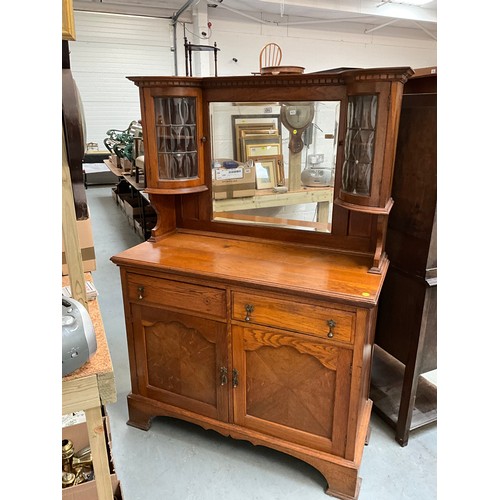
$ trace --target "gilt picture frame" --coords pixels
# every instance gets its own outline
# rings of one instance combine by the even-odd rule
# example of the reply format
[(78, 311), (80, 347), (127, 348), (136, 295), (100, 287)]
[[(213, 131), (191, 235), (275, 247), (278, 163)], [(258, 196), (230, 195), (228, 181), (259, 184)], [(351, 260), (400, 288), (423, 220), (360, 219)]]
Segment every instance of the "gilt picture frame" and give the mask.
[(73, 0), (62, 0), (62, 40), (74, 41), (76, 40), (76, 36), (73, 5)]
[(265, 133), (277, 133), (281, 137), (281, 118), (279, 114), (259, 114), (255, 115), (231, 115), (233, 136), (233, 153), (235, 158), (241, 162), (246, 161), (244, 144), (242, 145), (243, 132), (260, 131), (265, 131)]
[(264, 156), (262, 157), (249, 157), (248, 160), (253, 160), (255, 166), (256, 184), (257, 189), (268, 189), (273, 188), (276, 184), (276, 174), (277, 160), (278, 156)]
[(281, 155), (281, 144), (275, 142), (263, 143), (262, 141), (258, 141), (254, 144), (245, 144), (245, 161), (248, 159), (253, 159), (256, 157), (273, 157)]

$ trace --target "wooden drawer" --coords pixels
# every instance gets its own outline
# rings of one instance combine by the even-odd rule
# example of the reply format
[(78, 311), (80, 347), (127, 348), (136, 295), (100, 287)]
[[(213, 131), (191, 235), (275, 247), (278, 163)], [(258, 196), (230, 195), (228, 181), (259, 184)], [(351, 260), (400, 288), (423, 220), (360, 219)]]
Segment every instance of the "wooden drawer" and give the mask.
[(226, 318), (226, 294), (224, 290), (188, 283), (174, 281), (130, 273), (127, 276), (128, 292), (130, 301), (138, 301), (150, 304), (157, 304), (185, 310), (208, 314), (222, 318)]
[[(330, 338), (336, 341), (352, 343), (355, 324), (355, 313), (331, 307), (326, 307), (322, 305), (305, 304), (300, 302), (241, 292), (233, 292), (232, 319), (254, 324), (265, 325), (312, 335), (326, 339)], [(330, 329), (329, 324), (333, 320), (334, 326)], [(247, 314), (247, 305), (252, 310)]]

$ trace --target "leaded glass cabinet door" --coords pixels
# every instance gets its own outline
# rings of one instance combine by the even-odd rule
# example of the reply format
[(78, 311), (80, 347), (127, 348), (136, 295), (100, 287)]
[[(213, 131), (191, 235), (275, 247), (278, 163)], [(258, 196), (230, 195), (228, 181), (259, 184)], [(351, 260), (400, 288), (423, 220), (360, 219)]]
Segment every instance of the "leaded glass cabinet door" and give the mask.
[(203, 166), (205, 137), (203, 133), (202, 116), (201, 89), (187, 86), (183, 88), (173, 86), (164, 81), (156, 82), (160, 87), (142, 87), (141, 103), (145, 141), (147, 180), (147, 190), (152, 193), (159, 194), (173, 194), (202, 191), (207, 189), (204, 182), (204, 170)]
[(339, 167), (341, 171), (339, 182), (340, 186), (338, 197), (334, 202), (349, 209), (378, 214), (388, 214), (393, 204), (391, 193), (392, 177), (399, 118), (399, 112), (402, 95), (402, 84), (398, 83), (380, 81), (373, 83), (357, 83), (348, 88), (347, 106), (344, 114), (345, 134), (343, 157), (341, 154)]
[(159, 180), (167, 181), (195, 179), (199, 176), (197, 144), (196, 101), (195, 97), (154, 97), (155, 111), (155, 125), (157, 148), (158, 176)]
[(364, 196), (370, 196), (374, 153), (378, 95), (363, 95), (361, 96), (351, 96), (348, 101), (347, 127), (345, 145), (345, 158), (342, 170), (342, 188), (344, 192)]

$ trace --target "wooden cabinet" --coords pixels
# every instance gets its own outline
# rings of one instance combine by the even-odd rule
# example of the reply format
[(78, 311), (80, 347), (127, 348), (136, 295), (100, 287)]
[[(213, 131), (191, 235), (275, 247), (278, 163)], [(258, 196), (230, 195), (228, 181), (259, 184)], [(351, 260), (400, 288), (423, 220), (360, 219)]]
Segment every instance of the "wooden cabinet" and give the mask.
[[(359, 485), (358, 472), (367, 433), (371, 402), (367, 399), (377, 296), (383, 276), (369, 273), (370, 257), (347, 256), (323, 249), (298, 249), (292, 244), (270, 244), (252, 241), (230, 243), (228, 239), (208, 235), (175, 233), (155, 243), (145, 242), (112, 258), (121, 267), (133, 392), (128, 396), (129, 424), (148, 430), (154, 415), (165, 415), (178, 417), (231, 436), (278, 449), (312, 464), (323, 473), (329, 483), (328, 492), (340, 498), (356, 498)], [(197, 259), (189, 258), (193, 251), (197, 252)], [(304, 264), (305, 257), (311, 259), (312, 264)]]
[[(146, 148), (145, 158), (150, 198), (159, 218), (151, 239), (111, 258), (121, 269), (132, 385), (128, 398), (129, 424), (147, 430), (154, 416), (163, 415), (180, 418), (237, 439), (243, 439), (290, 454), (316, 467), (327, 478), (327, 493), (341, 499), (357, 499), (360, 485), (359, 470), (367, 436), (372, 403), (369, 397), (370, 375), (378, 301), (389, 263), (384, 250), (392, 177), (392, 169), (402, 84), (413, 71), (407, 67), (387, 70), (358, 70), (332, 74), (210, 78), (184, 78), (131, 77), (140, 88)], [(322, 150), (334, 172), (335, 181), (325, 214), (330, 223), (320, 226), (297, 222), (290, 215), (277, 217), (265, 213), (218, 216), (211, 173), (225, 153), (238, 150), (230, 123), (236, 110), (259, 127), (271, 127), (274, 144), (251, 143), (258, 151), (272, 150), (274, 159), (284, 164), (288, 179), (299, 179), (313, 146)], [(196, 100), (199, 176), (192, 185), (188, 179), (163, 179), (158, 159), (169, 136), (159, 132), (158, 95), (169, 106), (184, 95)], [(316, 111), (313, 118), (322, 124), (323, 137), (302, 139), (302, 149), (288, 136), (282, 135), (272, 111), (291, 101), (311, 103)], [(376, 95), (368, 103), (371, 111), (376, 110), (366, 138), (349, 114), (349, 96)], [(360, 173), (358, 152), (364, 149), (367, 176), (351, 185), (353, 172)], [(287, 186), (296, 195), (302, 191), (293, 181)], [(353, 149), (345, 152), (346, 136)], [(287, 154), (280, 144), (292, 146)], [(234, 183), (226, 194), (237, 192)], [(271, 116), (259, 114), (264, 108)]]
[(381, 297), (378, 319), (375, 356), (372, 383), (372, 397), (376, 411), (395, 429), (396, 440), (403, 446), (407, 445), (411, 431), (437, 420), (437, 387), (420, 375), (437, 368), (437, 120), (437, 68), (420, 69), (405, 85), (402, 106), (393, 184), (394, 209), (389, 218), (387, 241), (387, 250), (391, 257), (391, 263)]
[(352, 363), (352, 344), (356, 314), (356, 310), (352, 307), (349, 312), (337, 309), (331, 304), (318, 302), (304, 303), (293, 297), (268, 295), (251, 293), (247, 291), (233, 291), (232, 324), (233, 363), (238, 381), (234, 384), (234, 422), (240, 425), (316, 449), (341, 456), (345, 454), (349, 391)]
[(137, 393), (142, 396), (192, 411), (209, 417), (227, 420), (227, 392), (219, 382), (222, 376), (221, 367), (227, 367), (227, 355), (225, 315), (225, 290), (131, 273), (127, 276), (133, 333), (133, 347), (137, 364), (143, 368), (137, 371), (136, 385)]
[(204, 161), (204, 145), (207, 139), (203, 134), (201, 89), (186, 78), (185, 84), (176, 88), (168, 87), (161, 79), (150, 81), (146, 86), (141, 78), (129, 77), (137, 83), (141, 81), (141, 108), (146, 164), (147, 192), (165, 194), (195, 192), (206, 190), (203, 165)]
[(337, 202), (353, 209), (371, 211), (375, 213), (389, 213), (393, 203), (391, 196), (391, 181), (394, 158), (394, 147), (393, 140), (386, 135), (394, 133), (394, 122), (397, 122), (402, 91), (400, 87), (384, 84), (380, 82), (361, 85), (355, 80), (347, 86), (348, 98), (348, 103), (344, 160), (342, 164), (342, 181)]

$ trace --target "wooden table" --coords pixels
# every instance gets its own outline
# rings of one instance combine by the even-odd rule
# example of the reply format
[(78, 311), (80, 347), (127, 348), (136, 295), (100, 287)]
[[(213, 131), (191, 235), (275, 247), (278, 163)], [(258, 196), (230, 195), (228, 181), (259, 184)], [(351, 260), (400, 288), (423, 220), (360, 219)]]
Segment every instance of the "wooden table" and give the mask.
[[(97, 299), (88, 302), (89, 313), (93, 323), (97, 341), (97, 351), (88, 362), (77, 370), (62, 378), (62, 415), (84, 410), (85, 414), (89, 437), (89, 441), (92, 453), (95, 478), (99, 500), (113, 500), (113, 494), (106, 443), (106, 439), (101, 410), (102, 405), (116, 402), (116, 390), (113, 369), (99, 307)], [(69, 286), (69, 276), (63, 276), (62, 286)], [(90, 273), (85, 273), (86, 280), (91, 279)]]
[(255, 196), (236, 198), (213, 200), (213, 205), (214, 215), (221, 217), (225, 217), (224, 212), (233, 212), (243, 210), (284, 206), (311, 203), (317, 203), (318, 209), (317, 222), (324, 225), (328, 224), (328, 219), (333, 201), (333, 187), (303, 187), (296, 191), (289, 191), (285, 193), (276, 193), (271, 189), (257, 190)]
[(113, 162), (109, 160), (104, 160), (103, 162), (109, 169), (113, 173), (117, 176), (123, 178), (137, 191), (147, 198), (143, 192), (145, 188), (144, 182), (137, 182), (134, 174), (130, 171), (126, 172), (121, 168), (119, 168), (113, 164)]

